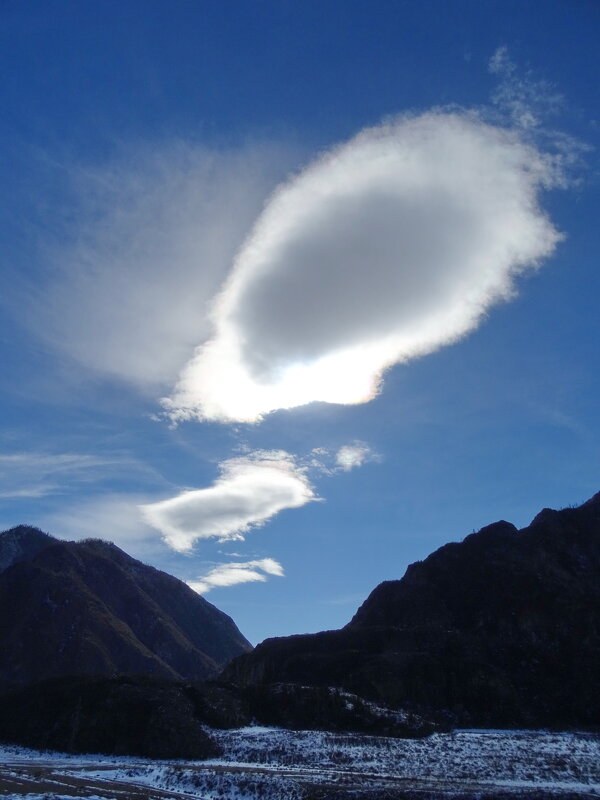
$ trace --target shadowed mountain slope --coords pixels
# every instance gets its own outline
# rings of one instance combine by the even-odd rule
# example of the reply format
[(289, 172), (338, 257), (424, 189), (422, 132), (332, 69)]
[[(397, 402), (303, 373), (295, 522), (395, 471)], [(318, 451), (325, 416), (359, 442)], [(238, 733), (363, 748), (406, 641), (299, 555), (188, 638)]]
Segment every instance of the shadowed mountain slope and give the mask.
[(21, 526), (0, 534), (0, 689), (4, 690), (50, 678), (76, 674), (106, 676), (146, 674), (169, 679), (202, 679), (215, 676), (228, 661), (252, 648), (230, 618), (194, 592), (184, 583), (127, 555), (113, 544), (98, 540), (75, 542), (59, 541), (35, 529)]
[(378, 701), (443, 715), (460, 724), (491, 726), (600, 726), (600, 492), (582, 506), (555, 511), (545, 508), (528, 527), (519, 531), (507, 522), (497, 522), (467, 537), (462, 543), (447, 544), (422, 561), (410, 566), (401, 580), (380, 583), (343, 630), (266, 640), (250, 654), (239, 657), (225, 671), (224, 676), (246, 686), (285, 682), (338, 686)]
[(49, 749), (73, 753), (100, 753), (121, 756), (138, 756), (163, 759), (170, 758), (200, 759), (219, 755), (219, 748), (201, 726), (202, 721), (197, 715), (191, 688), (183, 684), (151, 678), (111, 678), (81, 676), (52, 679), (0, 696), (0, 740), (38, 749)]

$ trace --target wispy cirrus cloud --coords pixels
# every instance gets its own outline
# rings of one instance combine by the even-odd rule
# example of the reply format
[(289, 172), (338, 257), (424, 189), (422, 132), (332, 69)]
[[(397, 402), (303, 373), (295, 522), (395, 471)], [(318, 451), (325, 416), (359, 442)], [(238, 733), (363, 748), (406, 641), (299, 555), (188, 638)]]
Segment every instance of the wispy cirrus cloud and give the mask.
[(5, 499), (14, 498), (38, 498), (50, 495), (68, 493), (87, 484), (93, 484), (109, 476), (137, 473), (155, 476), (151, 469), (136, 459), (121, 453), (98, 455), (79, 453), (51, 453), (31, 451), (20, 451), (9, 453), (0, 453), (0, 497)]
[(125, 381), (153, 393), (170, 386), (200, 340), (209, 336), (208, 304), (226, 276), (236, 252), (271, 190), (295, 161), (291, 148), (276, 144), (252, 143), (229, 150), (216, 150), (191, 142), (175, 142), (126, 148), (104, 164), (94, 166), (73, 164), (66, 166), (72, 198), (72, 222), (66, 226), (63, 219), (55, 220), (62, 236), (53, 246), (47, 244), (50, 234), (45, 230), (39, 257), (46, 263), (45, 281), (35, 280), (21, 287), (22, 297), (12, 301), (20, 310), (19, 318), (45, 342), (85, 367)]
[(219, 564), (197, 580), (187, 582), (189, 586), (197, 592), (203, 594), (216, 587), (228, 587), (242, 583), (253, 582), (265, 582), (268, 575), (283, 577), (284, 573), (282, 565), (272, 558), (263, 558), (265, 559), (252, 560), (244, 562), (232, 562)]
[(247, 531), (262, 525), (281, 511), (302, 506), (319, 499), (306, 474), (306, 468), (300, 465), (293, 455), (279, 451), (260, 451), (223, 461), (220, 465), (220, 476), (211, 487), (185, 491), (170, 499), (141, 505), (140, 510), (146, 523), (159, 531), (168, 545), (179, 552), (190, 551), (197, 540), (215, 538), (222, 540), (243, 540)]
[(517, 127), (528, 129), (539, 126), (544, 119), (557, 113), (564, 104), (566, 98), (548, 81), (536, 80), (530, 72), (523, 72), (511, 58), (508, 47), (504, 45), (497, 48), (489, 61), (489, 71), (498, 78), (498, 84), (492, 95), (492, 102), (505, 113)]
[(140, 514), (139, 505), (149, 499), (146, 494), (105, 492), (95, 496), (81, 497), (50, 512), (42, 513), (36, 519), (36, 524), (59, 538), (71, 540), (79, 540), (89, 538), (99, 538), (113, 542), (126, 550), (129, 554), (142, 558), (148, 558), (153, 552), (160, 556), (162, 551), (166, 549), (155, 533), (143, 520)]
[(485, 123), (476, 113), (433, 111), (364, 130), (351, 141), (328, 152), (274, 192), (236, 257), (230, 273), (211, 309), (214, 332), (184, 369), (174, 392), (164, 403), (170, 418), (254, 422), (273, 410), (293, 408), (314, 401), (348, 404), (365, 403), (377, 394), (386, 368), (424, 355), (455, 341), (474, 329), (492, 306), (513, 296), (517, 276), (538, 266), (555, 248), (561, 237), (539, 206), (539, 192), (561, 182), (558, 159), (542, 152), (518, 130)]

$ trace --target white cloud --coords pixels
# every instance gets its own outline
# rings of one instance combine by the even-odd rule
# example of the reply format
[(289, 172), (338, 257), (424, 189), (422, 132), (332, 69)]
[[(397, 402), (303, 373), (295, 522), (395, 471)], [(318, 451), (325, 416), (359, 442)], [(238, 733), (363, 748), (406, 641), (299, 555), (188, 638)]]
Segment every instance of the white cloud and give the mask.
[(54, 248), (45, 247), (48, 281), (40, 286), (39, 279), (24, 289), (26, 296), (17, 304), (30, 327), (44, 340), (86, 367), (117, 377), (153, 392), (171, 385), (199, 342), (209, 334), (208, 304), (226, 276), (236, 252), (272, 188), (287, 170), (293, 157), (282, 146), (250, 145), (228, 152), (215, 152), (197, 145), (180, 143), (128, 150), (98, 168), (70, 167), (74, 196), (73, 225), (60, 230), (61, 238)]
[(246, 532), (261, 525), (284, 509), (297, 508), (318, 499), (306, 475), (306, 470), (298, 464), (292, 455), (283, 451), (258, 451), (245, 456), (226, 460), (220, 464), (221, 476), (211, 487), (183, 492), (174, 498), (140, 506), (143, 517), (148, 524), (161, 532), (166, 543), (175, 550), (182, 552), (190, 551), (197, 540), (212, 538), (223, 540), (243, 539)]
[(267, 580), (266, 575), (284, 576), (284, 571), (282, 565), (274, 559), (266, 558), (244, 562), (237, 562), (220, 564), (196, 581), (188, 581), (188, 585), (198, 593), (205, 593), (216, 587), (227, 587), (246, 582), (263, 582)]
[(375, 455), (369, 446), (361, 442), (355, 442), (354, 444), (342, 446), (336, 453), (336, 463), (341, 470), (346, 471), (350, 471), (354, 468), (362, 466), (366, 461), (374, 459)]
[(372, 449), (367, 443), (360, 441), (356, 441), (342, 446), (334, 452), (326, 448), (320, 447), (313, 448), (308, 456), (300, 462), (308, 471), (313, 471), (329, 477), (333, 477), (341, 472), (348, 472), (367, 463), (381, 460), (381, 456)]
[(377, 394), (386, 368), (422, 356), (459, 339), (477, 326), (489, 307), (513, 295), (515, 277), (551, 254), (561, 237), (538, 206), (538, 191), (559, 182), (557, 161), (524, 141), (517, 132), (486, 124), (473, 114), (433, 112), (366, 130), (349, 142), (329, 152), (274, 193), (235, 260), (231, 273), (213, 305), (214, 334), (184, 369), (173, 395), (163, 402), (173, 420), (191, 418), (254, 422), (272, 410), (299, 406), (314, 401), (350, 404), (367, 402)]

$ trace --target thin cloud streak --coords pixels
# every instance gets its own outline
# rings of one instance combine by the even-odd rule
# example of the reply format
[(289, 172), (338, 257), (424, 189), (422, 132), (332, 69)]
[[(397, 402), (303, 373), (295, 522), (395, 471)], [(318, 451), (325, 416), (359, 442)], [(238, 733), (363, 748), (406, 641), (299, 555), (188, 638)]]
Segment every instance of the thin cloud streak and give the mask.
[(187, 581), (188, 585), (196, 592), (203, 594), (216, 587), (226, 587), (249, 582), (263, 582), (267, 580), (267, 575), (284, 576), (284, 571), (282, 565), (274, 559), (266, 558), (244, 562), (234, 562), (220, 564), (195, 581)]
[(195, 418), (225, 422), (256, 422), (272, 410), (292, 408), (314, 401), (348, 404), (365, 403), (378, 393), (385, 370), (453, 343), (475, 328), (492, 305), (512, 298), (516, 277), (551, 255), (561, 237), (537, 204), (540, 190), (560, 184), (559, 162), (524, 140), (518, 132), (487, 124), (474, 114), (433, 112), (365, 130), (347, 144), (331, 150), (274, 193), (236, 258), (230, 274), (212, 308), (214, 334), (187, 365), (171, 397), (162, 402), (173, 421)]
[(2, 488), (0, 495), (3, 499), (34, 498), (41, 498), (49, 495), (69, 493), (86, 484), (93, 484), (106, 477), (111, 476), (136, 473), (148, 475), (156, 479), (154, 472), (140, 461), (124, 454), (117, 453), (101, 456), (79, 453), (47, 453), (31, 451), (21, 451), (10, 453), (0, 453), (0, 481)]

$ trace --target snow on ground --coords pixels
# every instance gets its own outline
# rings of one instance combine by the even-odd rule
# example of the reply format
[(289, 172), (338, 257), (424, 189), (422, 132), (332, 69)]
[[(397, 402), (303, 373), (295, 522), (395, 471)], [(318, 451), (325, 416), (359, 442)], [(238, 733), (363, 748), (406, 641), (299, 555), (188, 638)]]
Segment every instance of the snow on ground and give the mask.
[[(67, 791), (59, 781), (83, 781), (89, 788), (90, 796), (102, 800), (101, 786), (126, 787), (162, 791), (162, 796), (199, 798), (203, 800), (267, 798), (271, 800), (302, 800), (311, 787), (337, 787), (355, 793), (384, 787), (410, 797), (427, 790), (430, 797), (452, 797), (468, 790), (472, 796), (493, 790), (507, 797), (570, 797), (600, 797), (600, 735), (585, 733), (557, 733), (542, 731), (458, 731), (414, 740), (309, 731), (288, 731), (274, 728), (252, 727), (210, 733), (220, 744), (225, 755), (208, 761), (186, 762), (100, 756), (72, 756), (31, 751), (15, 747), (0, 747), (0, 776), (31, 767), (44, 767), (56, 784), (57, 791)], [(32, 793), (36, 786), (29, 786), (29, 794), (3, 796), (46, 800), (48, 795)], [(113, 798), (117, 795), (107, 792), (106, 797)], [(52, 793), (53, 800), (63, 796)]]
[[(29, 793), (25, 794), (1, 794), (3, 800), (73, 800), (73, 795), (60, 795), (53, 793), (50, 794), (46, 792), (42, 794)], [(114, 800), (114, 796), (106, 795), (102, 796), (96, 795), (86, 795), (86, 800)]]
[(522, 781), (548, 780), (582, 782), (600, 787), (600, 737), (591, 734), (538, 732), (530, 731), (458, 731), (448, 734), (436, 734), (423, 739), (399, 739), (309, 731), (289, 731), (274, 729), (257, 734), (251, 729), (231, 730), (212, 733), (227, 754), (221, 760), (206, 763), (245, 763), (292, 767), (329, 768), (352, 765), (354, 769), (373, 772), (377, 774), (416, 778), (425, 777), (462, 779), (473, 778), (497, 781), (515, 780)]
[(50, 763), (56, 766), (86, 763), (92, 764), (121, 765), (125, 763), (137, 763), (141, 760), (133, 756), (116, 756), (97, 754), (76, 755), (45, 750), (35, 750), (17, 745), (0, 743), (0, 769), (4, 764), (17, 765), (29, 765), (35, 763), (45, 764)]

